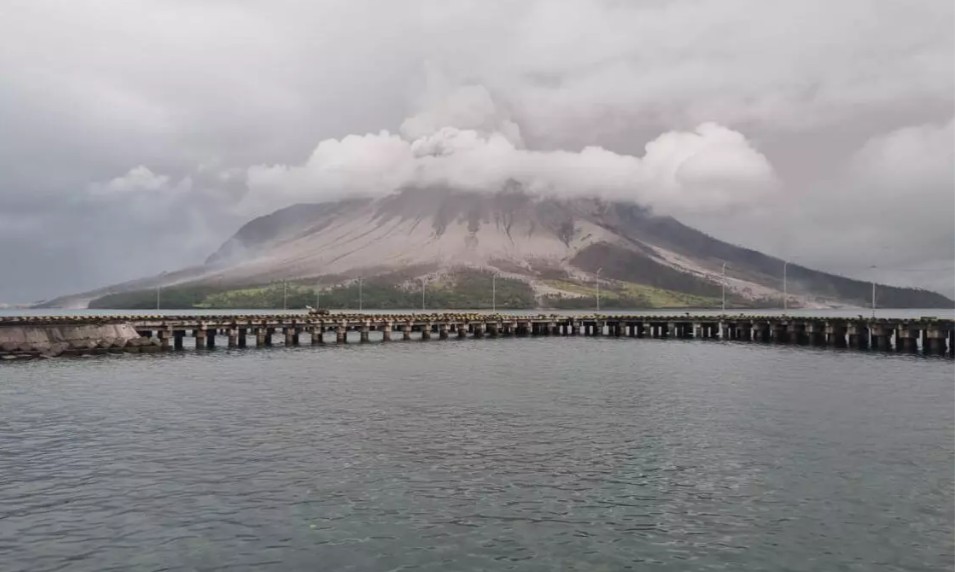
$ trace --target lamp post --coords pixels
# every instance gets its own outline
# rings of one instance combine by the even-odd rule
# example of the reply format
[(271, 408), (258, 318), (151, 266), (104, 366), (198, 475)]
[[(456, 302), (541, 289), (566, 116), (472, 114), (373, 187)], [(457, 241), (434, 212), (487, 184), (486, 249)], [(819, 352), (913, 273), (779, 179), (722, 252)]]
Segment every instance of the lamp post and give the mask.
[(722, 265), (722, 278), (721, 282), (722, 296), (722, 301), (721, 308), (723, 313), (725, 313), (726, 307), (726, 295), (725, 291), (726, 279), (726, 265), (725, 261)]
[(156, 291), (156, 310), (160, 310), (161, 304), (161, 290), (162, 284), (161, 280), (167, 273), (167, 271), (164, 271), (159, 274), (160, 281), (157, 282)]
[(871, 293), (872, 318), (874, 319), (876, 315), (876, 292), (875, 273), (876, 265), (872, 265), (871, 267), (872, 271), (873, 269), (871, 282), (872, 294)]
[(283, 311), (287, 311), (288, 289), (287, 279), (286, 281), (283, 281)]
[(788, 309), (788, 294), (787, 273), (788, 261), (784, 261), (783, 270), (783, 307), (784, 311)]
[(496, 272), (492, 276), (492, 312), (496, 312)]
[(426, 283), (426, 279), (427, 278), (423, 277), (419, 280), (421, 280), (421, 308), (423, 312), (425, 309), (425, 295)]
[(320, 309), (320, 297), (321, 283), (317, 281), (316, 286), (316, 309)]
[(363, 311), (363, 288), (362, 290), (363, 282), (363, 278), (359, 277), (358, 279), (359, 295), (359, 312)]
[(596, 311), (599, 312), (600, 310), (600, 286), (599, 282), (600, 278), (600, 274), (602, 271), (602, 267), (596, 271)]

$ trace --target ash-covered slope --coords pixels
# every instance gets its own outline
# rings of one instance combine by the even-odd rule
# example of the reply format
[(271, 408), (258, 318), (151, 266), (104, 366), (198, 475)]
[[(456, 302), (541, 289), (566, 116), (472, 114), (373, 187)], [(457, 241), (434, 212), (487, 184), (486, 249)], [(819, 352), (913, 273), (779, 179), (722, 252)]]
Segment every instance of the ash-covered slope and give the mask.
[[(55, 300), (49, 306), (78, 305), (108, 294), (139, 292), (149, 296), (157, 285), (212, 291), (266, 284), (280, 280), (320, 281), (325, 285), (346, 284), (357, 277), (376, 278), (404, 289), (420, 276), (435, 276), (457, 269), (491, 271), (529, 284), (542, 304), (557, 299), (591, 298), (595, 282), (629, 300), (677, 300), (684, 305), (718, 306), (723, 283), (722, 266), (726, 263), (726, 291), (732, 306), (781, 306), (783, 260), (725, 243), (667, 217), (657, 216), (635, 204), (588, 199), (561, 200), (531, 195), (516, 187), (495, 193), (458, 191), (440, 188), (410, 189), (379, 199), (356, 199), (292, 206), (255, 219), (243, 226), (201, 265)], [(790, 264), (788, 268), (788, 290), (791, 307), (868, 306), (871, 294), (871, 284)], [(953, 307), (954, 301), (931, 291), (878, 285), (879, 307)]]
[[(599, 277), (703, 296), (719, 296), (722, 264), (727, 263), (727, 288), (734, 296), (756, 300), (779, 298), (783, 261), (752, 250), (727, 244), (686, 226), (672, 218), (656, 216), (635, 204), (586, 199), (561, 200), (532, 196), (516, 188), (496, 193), (467, 192), (433, 188), (411, 189), (377, 200), (354, 200), (293, 206), (247, 223), (210, 258), (200, 274), (235, 283), (265, 282), (277, 279), (304, 279), (318, 276), (365, 277), (411, 268), (435, 270), (462, 266), (495, 270), (543, 285), (545, 278), (589, 282)], [(871, 284), (790, 264), (788, 289), (796, 304), (868, 304)], [(931, 291), (879, 286), (880, 307), (952, 307), (952, 301)]]

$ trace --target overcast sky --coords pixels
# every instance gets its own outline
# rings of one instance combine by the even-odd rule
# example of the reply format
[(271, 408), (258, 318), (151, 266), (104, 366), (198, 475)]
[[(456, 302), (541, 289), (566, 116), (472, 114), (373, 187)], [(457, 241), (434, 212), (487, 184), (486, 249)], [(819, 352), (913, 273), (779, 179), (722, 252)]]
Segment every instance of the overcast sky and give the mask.
[(400, 185), (443, 182), (480, 188), (514, 177), (540, 192), (599, 195), (636, 200), (724, 239), (813, 267), (952, 294), (955, 252), (955, 9), (951, 0), (746, 0), (376, 1), (8, 0), (0, 4), (0, 301), (31, 301), (199, 263), (247, 219), (298, 202), (389, 192)]

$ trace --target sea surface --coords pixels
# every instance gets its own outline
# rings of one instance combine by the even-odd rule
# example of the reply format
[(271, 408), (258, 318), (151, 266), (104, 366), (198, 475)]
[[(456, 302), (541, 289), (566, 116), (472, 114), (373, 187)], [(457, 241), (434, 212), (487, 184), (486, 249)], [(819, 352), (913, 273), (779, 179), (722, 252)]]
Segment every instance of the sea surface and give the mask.
[(318, 570), (393, 571), (518, 570), (933, 571), (953, 569), (954, 364), (947, 358), (715, 341), (575, 337), (424, 341), (108, 356), (0, 364), (0, 571)]

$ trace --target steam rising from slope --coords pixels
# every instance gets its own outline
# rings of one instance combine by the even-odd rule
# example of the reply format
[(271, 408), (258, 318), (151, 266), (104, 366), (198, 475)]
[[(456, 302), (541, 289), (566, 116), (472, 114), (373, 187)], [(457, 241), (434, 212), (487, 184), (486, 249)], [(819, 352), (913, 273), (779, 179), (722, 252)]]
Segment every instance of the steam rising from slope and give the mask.
[(621, 154), (599, 147), (586, 147), (579, 151), (526, 149), (519, 127), (493, 100), (485, 87), (469, 86), (456, 91), (430, 109), (403, 121), (400, 135), (386, 131), (321, 141), (303, 165), (258, 165), (247, 169), (249, 192), (241, 207), (254, 212), (296, 202), (313, 202), (352, 196), (380, 196), (404, 187), (446, 186), (466, 190), (497, 191), (513, 180), (532, 193), (563, 197), (592, 196), (635, 201), (664, 214), (715, 212), (757, 202), (777, 188), (774, 170), (767, 160), (742, 134), (715, 123), (703, 123), (691, 131), (669, 131), (646, 144), (643, 156)]

